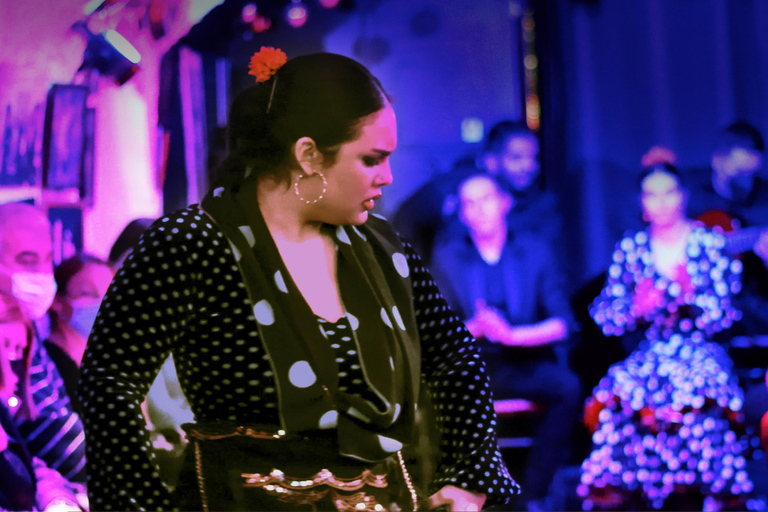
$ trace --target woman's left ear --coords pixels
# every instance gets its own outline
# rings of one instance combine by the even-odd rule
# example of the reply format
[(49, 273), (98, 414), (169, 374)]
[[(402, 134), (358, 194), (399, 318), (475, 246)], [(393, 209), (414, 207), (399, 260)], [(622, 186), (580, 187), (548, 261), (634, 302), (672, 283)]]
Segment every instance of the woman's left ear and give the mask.
[(308, 137), (299, 138), (294, 145), (294, 156), (305, 175), (309, 176), (315, 173), (317, 169), (321, 164), (323, 159), (322, 155), (318, 149), (314, 140)]

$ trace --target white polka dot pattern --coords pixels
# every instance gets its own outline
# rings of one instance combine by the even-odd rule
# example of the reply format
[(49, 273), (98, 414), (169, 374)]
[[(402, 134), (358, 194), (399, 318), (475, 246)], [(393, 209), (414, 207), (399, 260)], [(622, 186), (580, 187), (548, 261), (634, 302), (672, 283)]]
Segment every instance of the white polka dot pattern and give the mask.
[(394, 439), (385, 436), (379, 435), (378, 439), (381, 446), (384, 451), (392, 453), (399, 451), (404, 446), (400, 442)]
[(349, 313), (346, 314), (346, 315), (350, 323), (351, 327), (353, 330), (357, 330), (359, 326), (359, 320), (353, 315)]
[(239, 262), (242, 256), (239, 250), (235, 245), (230, 242), (230, 248), (236, 261), (238, 261)]
[(392, 257), (394, 266), (397, 271), (403, 278), (407, 278), (410, 272), (409, 270), (408, 263), (405, 257), (402, 253), (395, 253)]
[(336, 231), (336, 236), (339, 241), (348, 245), (352, 243), (351, 242), (345, 230), (342, 226), (339, 226)]
[(316, 375), (307, 361), (299, 361), (294, 363), (289, 370), (289, 381), (295, 386), (299, 388), (305, 388), (314, 384), (317, 380)]
[(384, 324), (390, 328), (393, 328), (392, 323), (387, 312), (383, 307), (381, 310), (381, 317)]
[(284, 293), (288, 293), (288, 290), (282, 275), (280, 271), (278, 271), (280, 270), (276, 271), (274, 277), (275, 283), (277, 287), (280, 291)]
[(355, 226), (352, 226), (352, 230), (362, 239), (365, 241), (367, 241), (367, 237)]
[(393, 308), (392, 315), (395, 320), (396, 323), (401, 330), (405, 331), (406, 328), (403, 321), (397, 306), (393, 306)]
[(273, 324), (275, 319), (274, 316), (274, 312), (270, 304), (266, 300), (262, 300), (254, 306), (254, 314), (256, 321), (263, 325), (268, 326)]
[[(83, 362), (81, 392), (88, 458), (89, 490), (92, 510), (167, 510), (173, 506), (149, 451), (150, 443), (139, 404), (172, 349), (180, 382), (198, 421), (228, 420), (242, 424), (279, 425), (276, 386), (269, 359), (259, 339), (257, 320), (264, 323), (266, 309), (253, 310), (226, 238), (197, 208), (179, 211), (150, 228), (117, 275), (105, 299)], [(449, 309), (417, 255), (406, 244), (405, 253), (413, 286), (415, 315), (422, 343), (423, 375), (432, 396), (441, 435), (441, 461), (430, 487), (431, 493), (448, 484), (488, 494), (489, 503), (502, 503), (519, 489), (507, 473), (497, 449), (494, 431), (495, 421), (485, 369), (469, 333)], [(351, 343), (349, 329), (339, 329), (327, 342), (340, 345), (349, 376), (340, 376), (340, 385), (366, 388), (359, 377), (359, 355), (346, 353), (345, 344)], [(353, 314), (346, 314), (351, 330), (366, 328)], [(332, 415), (326, 414), (319, 428), (333, 428)]]
[(335, 428), (338, 423), (338, 411), (332, 410), (326, 413), (320, 418), (319, 425), (319, 429), (326, 429)]
[(245, 238), (250, 247), (254, 247), (255, 245), (255, 238), (251, 228), (248, 226), (240, 226), (239, 229)]

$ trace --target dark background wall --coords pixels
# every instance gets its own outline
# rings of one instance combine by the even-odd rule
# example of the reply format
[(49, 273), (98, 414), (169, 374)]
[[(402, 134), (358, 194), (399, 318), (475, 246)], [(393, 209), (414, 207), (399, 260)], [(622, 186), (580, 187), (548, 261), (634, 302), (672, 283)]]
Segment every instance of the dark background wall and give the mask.
[(642, 154), (653, 145), (662, 144), (676, 151), (679, 168), (706, 168), (719, 129), (739, 118), (755, 124), (764, 134), (768, 131), (768, 3), (757, 0), (730, 1), (722, 0), (645, 0), (631, 2), (554, 0), (533, 3), (544, 28), (541, 59), (545, 67), (544, 138), (548, 163), (547, 183), (560, 193), (569, 226), (570, 240), (580, 277), (587, 278), (607, 267), (612, 247), (625, 228), (638, 224), (639, 212), (636, 191), (636, 179)]
[(393, 98), (398, 120), (399, 147), (391, 159), (396, 181), (384, 194), (382, 205), (385, 214), (389, 214), (419, 185), (435, 174), (448, 170), (457, 158), (478, 149), (479, 143), (462, 142), (461, 123), (465, 118), (474, 117), (482, 121), (486, 129), (499, 120), (520, 117), (523, 105), (521, 93), (520, 64), (517, 44), (519, 35), (517, 15), (510, 13), (510, 0), (356, 0), (352, 9), (323, 13), (313, 8), (311, 15), (320, 14), (324, 19), (309, 18), (306, 25), (298, 29), (281, 27), (247, 41), (238, 41), (231, 47), (234, 89), (250, 85), (246, 67), (250, 55), (263, 44), (281, 47), (291, 56), (318, 51), (328, 51), (353, 57), (367, 65)]
[(399, 121), (399, 147), (392, 160), (395, 178), (382, 203), (383, 214), (391, 215), (402, 201), (426, 181), (450, 168), (455, 159), (478, 150), (480, 145), (461, 140), (461, 122), (468, 117), (480, 118), (486, 130), (496, 121), (523, 116), (520, 13), (533, 9), (542, 111), (541, 128), (545, 186), (557, 192), (567, 228), (564, 244), (572, 290), (606, 269), (613, 245), (625, 229), (639, 226), (636, 180), (642, 154), (655, 144), (672, 148), (682, 168), (706, 168), (718, 130), (736, 119), (743, 119), (766, 131), (768, 120), (768, 3), (760, 0), (638, 0), (631, 2), (594, 0), (343, 0), (338, 9), (323, 11), (313, 6), (307, 24), (298, 30), (282, 25), (246, 40), (229, 24), (218, 22), (218, 32), (210, 28), (217, 11), (232, 10), (230, 17), (239, 15), (238, 0), (228, 0), (194, 29), (185, 43), (225, 55), (231, 60), (233, 94), (250, 84), (246, 69), (249, 55), (262, 45), (282, 47), (290, 56), (325, 50), (352, 56), (367, 64), (394, 97)]

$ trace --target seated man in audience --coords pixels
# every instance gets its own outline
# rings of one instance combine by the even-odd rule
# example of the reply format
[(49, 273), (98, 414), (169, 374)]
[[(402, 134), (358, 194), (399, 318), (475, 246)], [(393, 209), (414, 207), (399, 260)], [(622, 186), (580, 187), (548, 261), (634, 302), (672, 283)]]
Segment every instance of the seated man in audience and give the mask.
[(711, 157), (711, 168), (692, 171), (688, 177), (690, 193), (688, 209), (691, 216), (711, 225), (720, 224), (727, 232), (727, 248), (738, 254), (744, 265), (742, 292), (736, 296), (736, 306), (742, 311), (743, 319), (731, 330), (730, 335), (768, 335), (768, 241), (768, 183), (764, 174), (763, 163), (765, 145), (762, 136), (757, 129), (745, 122), (736, 122), (725, 128)]
[(562, 218), (558, 210), (556, 196), (551, 192), (541, 188), (540, 142), (536, 135), (523, 122), (502, 121), (492, 127), (486, 139), (481, 164), (489, 173), (494, 175), (514, 200), (512, 215), (516, 228), (531, 231), (555, 248), (562, 243), (561, 237), (563, 226)]
[(426, 182), (400, 204), (392, 219), (393, 224), (401, 235), (408, 240), (421, 256), (427, 267), (436, 241), (436, 236), (453, 227), (455, 223), (455, 193), (458, 183), (469, 175), (477, 172), (475, 157), (464, 156), (455, 162), (450, 170), (437, 174)]
[[(741, 320), (727, 332), (727, 337), (744, 336), (750, 341), (742, 348), (749, 358), (752, 351), (766, 350), (766, 347), (748, 347), (760, 338), (768, 339), (768, 185), (763, 164), (765, 148), (763, 137), (755, 127), (745, 122), (736, 122), (725, 128), (720, 135), (710, 160), (710, 169), (691, 171), (689, 213), (710, 225), (719, 225), (726, 230), (726, 247), (738, 255), (743, 265), (741, 293), (735, 296), (734, 303), (742, 316)], [(768, 391), (763, 382), (744, 381), (745, 394), (743, 410), (747, 426), (759, 434), (764, 446), (768, 446)]]
[(43, 460), (49, 468), (54, 469), (71, 482), (85, 485), (85, 452), (83, 426), (78, 415), (73, 412), (61, 377), (45, 349), (38, 331), (44, 325), (47, 313), (54, 299), (56, 288), (53, 270), (53, 255), (50, 223), (42, 211), (28, 204), (20, 203), (0, 204), (0, 289), (12, 295), (21, 303), (30, 319), (37, 323), (38, 334), (34, 344), (29, 377), (33, 402), (39, 413), (35, 419), (17, 419), (17, 428), (32, 456)]
[(448, 302), (462, 318), (483, 349), (495, 399), (523, 398), (539, 402), (545, 409), (543, 420), (537, 431), (524, 476), (523, 494), (529, 510), (543, 509), (549, 485), (557, 469), (567, 461), (570, 432), (577, 421), (581, 405), (580, 383), (568, 366), (566, 350), (571, 316), (558, 265), (547, 244), (530, 233), (510, 228), (508, 215), (513, 205), (513, 198), (489, 174), (476, 174), (462, 181), (458, 190), (460, 218), (466, 229), (454, 236), (441, 239), (433, 254), (432, 271)]

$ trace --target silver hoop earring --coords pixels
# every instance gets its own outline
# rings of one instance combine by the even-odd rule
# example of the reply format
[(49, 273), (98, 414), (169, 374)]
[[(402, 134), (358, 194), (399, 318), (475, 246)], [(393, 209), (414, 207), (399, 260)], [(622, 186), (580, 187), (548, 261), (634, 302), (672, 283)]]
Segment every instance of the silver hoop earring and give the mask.
[(296, 194), (300, 200), (307, 204), (314, 204), (322, 199), (327, 190), (327, 181), (325, 177), (321, 172), (317, 171), (316, 174), (318, 176), (322, 179), (323, 184), (323, 188), (321, 192), (317, 198), (313, 200), (308, 200), (303, 197), (299, 191), (299, 181), (303, 178), (308, 176), (304, 174), (300, 174), (297, 179), (294, 185), (294, 189)]

